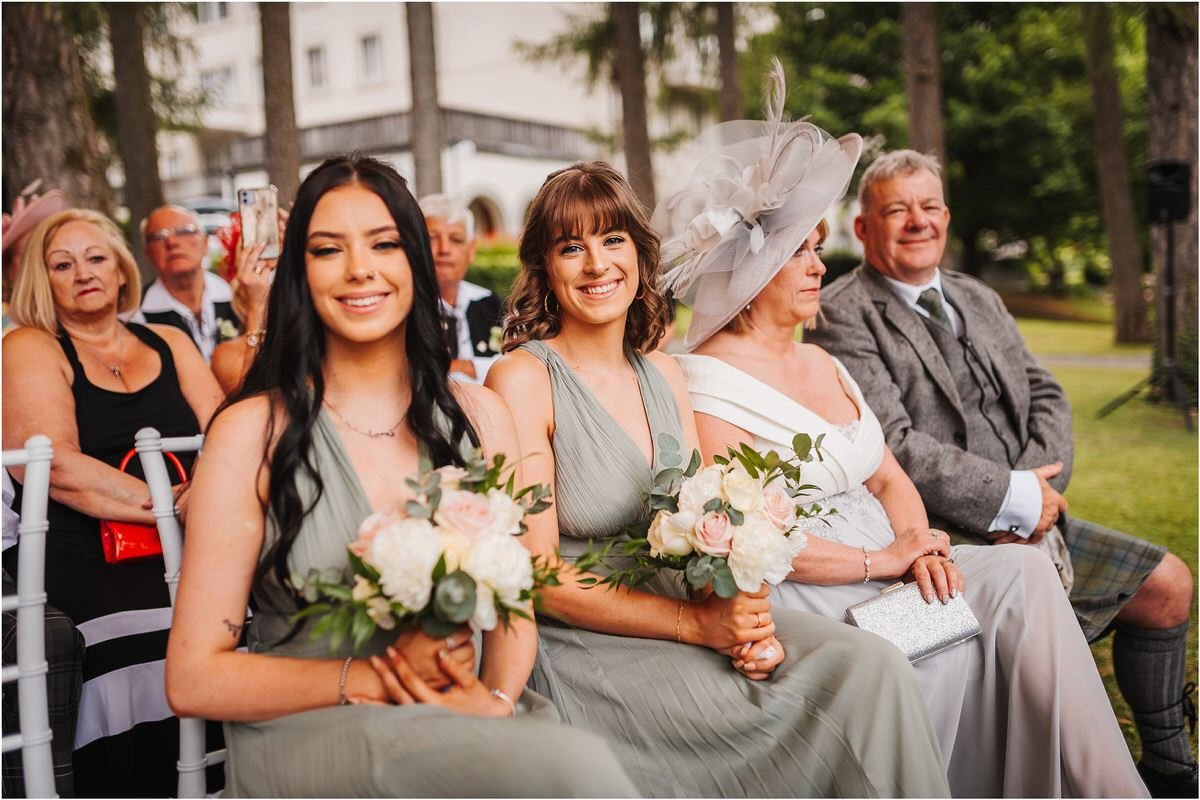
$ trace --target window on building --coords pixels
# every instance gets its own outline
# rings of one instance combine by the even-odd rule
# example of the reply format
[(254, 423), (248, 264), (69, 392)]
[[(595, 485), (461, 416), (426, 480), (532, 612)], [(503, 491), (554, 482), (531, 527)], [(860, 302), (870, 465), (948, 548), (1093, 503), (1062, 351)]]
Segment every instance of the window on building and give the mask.
[(229, 8), (228, 10), (229, 3), (225, 2), (201, 2), (197, 4), (198, 22), (205, 24), (214, 23), (228, 18)]
[(381, 80), (383, 76), (382, 58), (380, 37), (376, 35), (370, 35), (359, 38), (360, 72), (363, 82), (371, 82)]
[(226, 66), (220, 68), (202, 71), (200, 75), (200, 82), (201, 88), (209, 97), (214, 107), (219, 108), (227, 108), (237, 100), (234, 66)]
[(326, 84), (326, 67), (325, 52), (323, 47), (314, 47), (307, 49), (306, 54), (309, 87), (315, 89), (323, 88)]

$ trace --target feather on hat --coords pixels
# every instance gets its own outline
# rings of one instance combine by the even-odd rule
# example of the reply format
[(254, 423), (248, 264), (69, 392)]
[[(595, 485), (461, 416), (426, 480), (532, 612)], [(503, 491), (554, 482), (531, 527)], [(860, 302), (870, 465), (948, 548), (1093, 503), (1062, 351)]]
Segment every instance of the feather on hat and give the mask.
[(775, 58), (767, 78), (766, 121), (737, 121), (721, 123), (702, 133), (694, 144), (699, 160), (686, 187), (665, 198), (656, 208), (651, 222), (662, 238), (663, 287), (694, 311), (684, 344), (689, 351), (723, 327), (763, 289), (816, 227), (829, 208), (845, 194), (862, 149), (862, 138), (853, 132), (836, 140), (808, 121), (783, 122), (785, 84), (782, 66)]

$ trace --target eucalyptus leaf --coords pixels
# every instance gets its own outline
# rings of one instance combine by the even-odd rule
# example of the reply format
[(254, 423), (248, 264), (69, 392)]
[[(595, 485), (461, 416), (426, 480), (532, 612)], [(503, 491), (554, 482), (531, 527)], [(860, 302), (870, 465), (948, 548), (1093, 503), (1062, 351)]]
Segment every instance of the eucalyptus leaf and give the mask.
[(695, 475), (702, 463), (702, 458), (700, 452), (694, 449), (690, 460), (688, 466), (684, 472), (684, 476), (689, 478)]
[(728, 564), (724, 559), (720, 559), (715, 566), (712, 582), (713, 590), (718, 596), (724, 599), (729, 599), (736, 595), (738, 588), (731, 570)]
[(421, 616), (419, 624), (422, 630), (430, 637), (436, 639), (443, 639), (451, 635), (460, 625), (456, 623), (440, 619), (433, 613), (428, 613)]
[(458, 570), (453, 573), (448, 574), (436, 583), (433, 594), (433, 607), (438, 616), (446, 620), (461, 624), (470, 619), (476, 608), (476, 582), (469, 574), (462, 570)]

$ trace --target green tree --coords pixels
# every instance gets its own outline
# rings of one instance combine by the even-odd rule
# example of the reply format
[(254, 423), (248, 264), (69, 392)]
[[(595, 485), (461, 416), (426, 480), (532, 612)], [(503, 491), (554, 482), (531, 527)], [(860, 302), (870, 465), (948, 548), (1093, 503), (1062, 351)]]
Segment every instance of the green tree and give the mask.
[(157, 120), (152, 103), (151, 77), (145, 61), (146, 8), (139, 3), (108, 3), (105, 7), (108, 18), (113, 64), (113, 80), (117, 135), (116, 140), (125, 178), (123, 190), (124, 202), (129, 209), (131, 222), (127, 234), (130, 239), (144, 279), (154, 275), (153, 267), (146, 258), (139, 223), (155, 208), (163, 204), (163, 192), (158, 169)]
[[(963, 268), (977, 275), (998, 244), (1025, 242), (1031, 254), (1059, 285), (1065, 282), (1063, 260), (1053, 254), (1069, 242), (1076, 258), (1096, 271), (1106, 271), (1096, 175), (1091, 99), (1078, 5), (949, 3), (937, 5), (943, 96), (945, 104), (946, 174), (952, 205), (954, 230), (964, 243)], [(881, 148), (892, 149), (909, 145), (899, 7), (893, 4), (777, 4), (777, 28), (753, 39), (744, 65), (751, 74), (761, 74), (770, 55), (778, 53), (788, 67), (790, 114), (808, 117), (831, 133), (862, 132), (870, 144), (864, 164)], [(1132, 164), (1141, 162), (1142, 57), (1137, 9), (1114, 9), (1114, 52), (1126, 115), (1123, 132)]]

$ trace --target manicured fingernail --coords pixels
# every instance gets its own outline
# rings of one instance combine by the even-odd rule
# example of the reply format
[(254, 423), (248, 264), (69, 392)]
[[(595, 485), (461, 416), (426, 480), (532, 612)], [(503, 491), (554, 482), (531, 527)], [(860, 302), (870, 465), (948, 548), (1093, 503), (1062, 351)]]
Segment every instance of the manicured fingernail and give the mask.
[(933, 600), (933, 595), (931, 594), (926, 594), (925, 596), (924, 594), (924, 599), (927, 604), (932, 604)]
[(948, 603), (950, 599), (948, 595), (944, 595), (940, 597), (940, 602), (944, 605)]
[(438, 656), (445, 658), (449, 658), (450, 654), (447, 649), (444, 648), (438, 651)]
[(394, 659), (396, 656), (396, 651), (393, 646), (389, 645), (386, 649), (387, 654)]
[(957, 588), (955, 588), (951, 590), (951, 597), (953, 598), (957, 598), (958, 596), (958, 592)]

